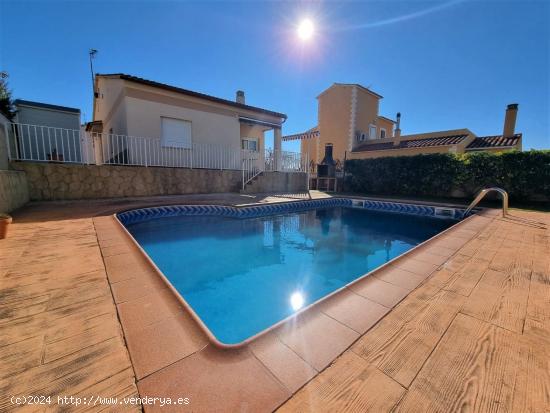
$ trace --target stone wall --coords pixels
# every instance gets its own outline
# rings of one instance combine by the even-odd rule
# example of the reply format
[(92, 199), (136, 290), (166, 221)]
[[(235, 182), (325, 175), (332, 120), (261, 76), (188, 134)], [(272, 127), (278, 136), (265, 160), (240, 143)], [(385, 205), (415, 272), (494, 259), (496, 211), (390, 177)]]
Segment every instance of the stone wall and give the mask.
[(8, 213), (22, 206), (29, 201), (29, 192), (26, 177), (24, 172), (4, 170), (0, 170), (0, 213)]
[(263, 172), (248, 184), (243, 192), (246, 193), (293, 193), (306, 191), (307, 177), (306, 173)]
[(78, 165), (47, 163), (13, 162), (10, 167), (26, 172), (29, 187), (30, 199), (34, 201), (84, 199), (184, 194), (196, 193), (238, 192), (241, 187), (242, 171), (226, 170), (143, 167), (96, 165)]
[(10, 123), (8, 119), (0, 113), (0, 170), (8, 170), (8, 138), (7, 133), (9, 133)]

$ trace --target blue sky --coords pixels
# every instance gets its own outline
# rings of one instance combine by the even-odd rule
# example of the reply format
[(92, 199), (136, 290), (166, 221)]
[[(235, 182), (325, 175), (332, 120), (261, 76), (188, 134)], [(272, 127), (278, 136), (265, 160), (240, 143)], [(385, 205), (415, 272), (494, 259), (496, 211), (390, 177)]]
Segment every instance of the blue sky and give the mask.
[[(524, 149), (550, 147), (550, 1), (455, 1), (430, 2), (418, 1), (305, 2), (173, 2), (150, 1), (80, 2), (11, 2), (0, 0), (0, 69), (9, 72), (13, 97), (81, 108), (85, 121), (91, 118), (91, 84), (87, 51), (92, 47), (100, 50), (94, 65), (98, 73), (123, 72), (233, 100), (236, 89), (246, 90), (247, 103), (286, 113), (288, 117), (283, 134), (300, 132), (317, 124), (317, 94), (335, 82), (360, 83), (383, 95), (381, 114), (393, 118), (398, 110), (402, 113), (402, 134), (467, 127), (478, 135), (501, 134), (506, 104), (519, 102), (517, 131), (524, 133)], [(315, 22), (316, 33), (308, 43), (300, 42), (296, 35), (296, 24), (306, 16)], [(295, 145), (287, 144), (286, 149), (296, 149)]]

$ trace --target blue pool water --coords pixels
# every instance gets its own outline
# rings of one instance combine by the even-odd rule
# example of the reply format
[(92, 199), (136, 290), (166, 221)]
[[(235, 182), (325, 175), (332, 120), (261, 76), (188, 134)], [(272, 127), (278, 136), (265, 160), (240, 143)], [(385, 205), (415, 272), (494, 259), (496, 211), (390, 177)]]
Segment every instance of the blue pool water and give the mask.
[(128, 225), (128, 230), (219, 341), (228, 344), (236, 344), (256, 334), (392, 259), (454, 224), (457, 221), (391, 213), (377, 212), (341, 207), (331, 207), (279, 215), (245, 219), (216, 216), (187, 216), (165, 217)]

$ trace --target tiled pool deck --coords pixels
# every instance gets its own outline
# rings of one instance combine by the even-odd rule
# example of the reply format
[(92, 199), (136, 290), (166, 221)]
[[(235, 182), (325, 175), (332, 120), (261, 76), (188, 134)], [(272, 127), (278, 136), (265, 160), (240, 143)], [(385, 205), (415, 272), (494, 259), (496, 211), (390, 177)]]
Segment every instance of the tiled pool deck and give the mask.
[[(550, 404), (550, 214), (513, 210), (505, 220), (495, 211), (487, 211), (464, 222), (447, 233), (310, 310), (296, 320), (273, 331), (239, 350), (221, 350), (211, 345), (205, 335), (162, 282), (110, 214), (118, 210), (147, 205), (175, 203), (208, 203), (241, 204), (260, 200), (231, 194), (126, 200), (39, 204), (25, 208), (16, 214), (9, 238), (0, 242), (0, 411), (19, 410), (9, 399), (15, 395), (90, 396), (116, 397), (132, 396), (188, 397), (191, 405), (173, 407), (116, 405), (81, 406), (69, 410), (96, 411), (229, 411), (258, 412), (278, 410), (286, 412), (389, 411), (518, 411), (543, 412)], [(48, 411), (42, 406), (26, 406), (29, 411)], [(279, 197), (261, 201), (282, 201)]]

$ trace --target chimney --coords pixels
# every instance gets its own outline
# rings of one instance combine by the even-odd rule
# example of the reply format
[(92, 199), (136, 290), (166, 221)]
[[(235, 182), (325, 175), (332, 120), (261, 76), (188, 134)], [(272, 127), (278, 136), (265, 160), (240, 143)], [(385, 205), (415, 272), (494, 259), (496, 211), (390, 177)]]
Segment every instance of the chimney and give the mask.
[(518, 104), (516, 103), (514, 104), (509, 104), (506, 110), (504, 123), (503, 134), (504, 137), (512, 137), (515, 133), (515, 128), (518, 109)]
[(236, 102), (241, 104), (245, 104), (245, 95), (244, 91), (240, 90), (239, 89), (236, 93)]
[(401, 119), (401, 115), (399, 111), (396, 116), (396, 128), (395, 130), (393, 142), (394, 146), (399, 146), (400, 144), (401, 139), (400, 138), (401, 134), (400, 123)]

